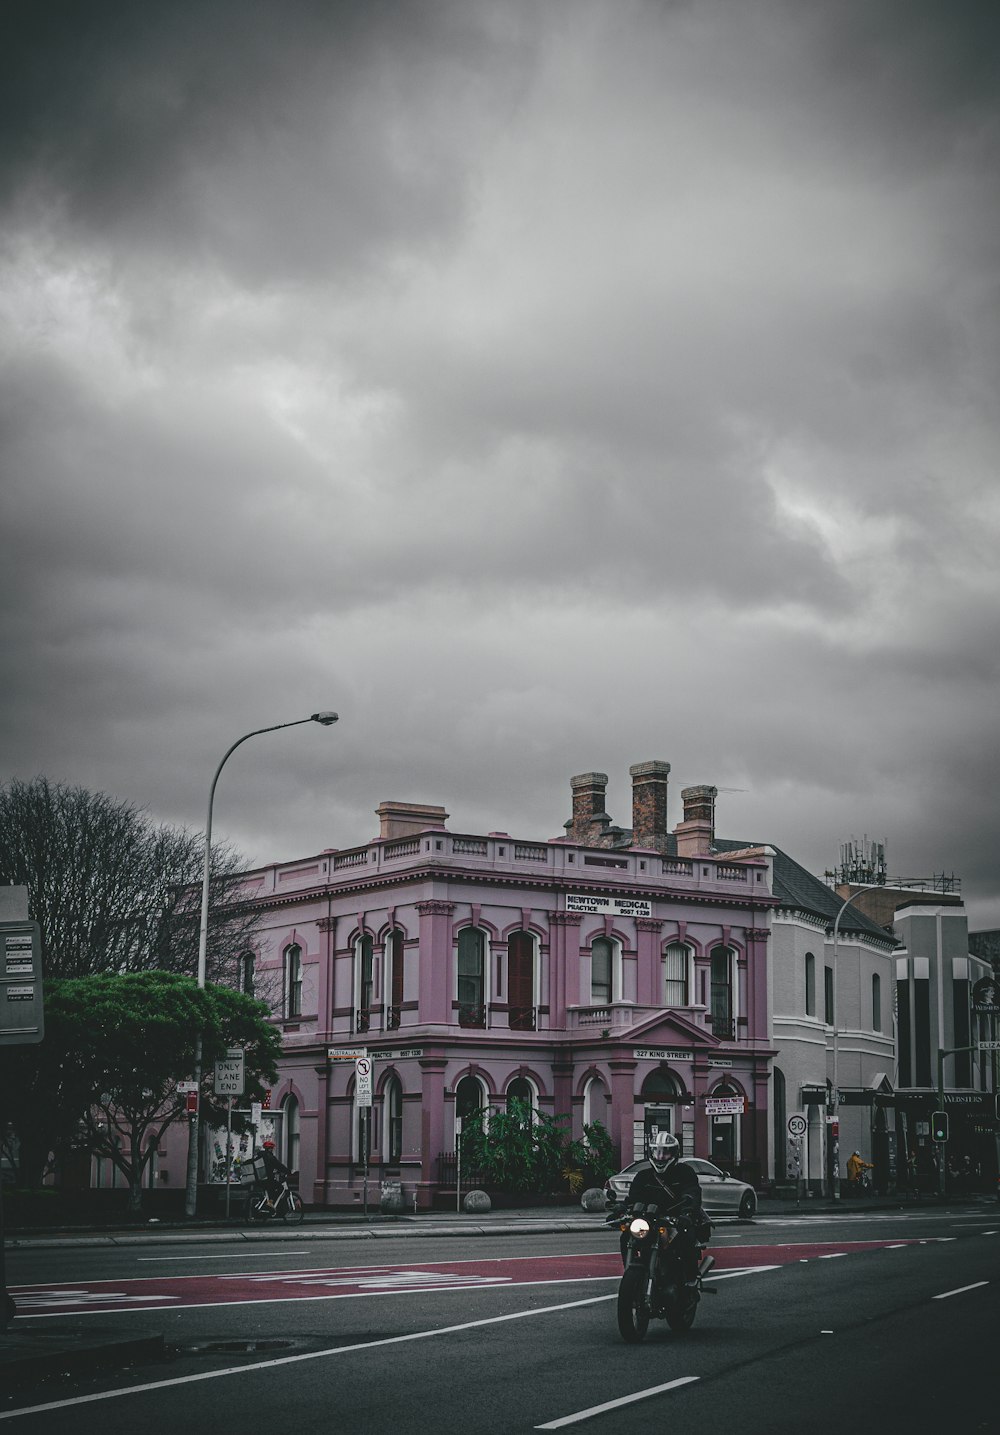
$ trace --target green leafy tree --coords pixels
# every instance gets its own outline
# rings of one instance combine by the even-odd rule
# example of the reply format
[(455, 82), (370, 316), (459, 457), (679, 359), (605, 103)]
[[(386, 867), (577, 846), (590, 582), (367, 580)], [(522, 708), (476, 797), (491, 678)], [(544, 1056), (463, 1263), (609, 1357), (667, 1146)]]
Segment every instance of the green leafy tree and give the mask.
[(611, 1135), (600, 1121), (584, 1124), (583, 1139), (570, 1142), (567, 1147), (567, 1172), (575, 1172), (578, 1178), (575, 1182), (567, 1175), (573, 1189), (578, 1190), (586, 1186), (600, 1187), (619, 1168)]
[(601, 1181), (615, 1169), (612, 1144), (608, 1134), (599, 1122), (584, 1127), (584, 1141), (568, 1141), (566, 1129), (570, 1118), (532, 1110), (528, 1103), (516, 1099), (511, 1101), (507, 1111), (490, 1114), (479, 1112), (466, 1119), (461, 1137), (463, 1167), (478, 1172), (485, 1182), (499, 1190), (518, 1192), (552, 1192), (565, 1180), (574, 1191), (588, 1173), (596, 1182), (598, 1169), (607, 1164)]
[[(108, 973), (50, 983), (46, 992), (46, 1038), (38, 1047), (14, 1047), (0, 1055), (4, 1080), (17, 1082), (20, 1097), (13, 1114), (19, 1140), (22, 1185), (36, 1181), (44, 1154), (83, 1141), (90, 1150), (109, 1157), (129, 1182), (129, 1210), (141, 1209), (142, 1178), (165, 1131), (185, 1114), (175, 1084), (193, 1073), (196, 1035), (202, 1034), (205, 1072), (229, 1045), (244, 1047), (248, 1100), (259, 1099), (276, 1074), (281, 1040), (264, 1004), (224, 987), (199, 988), (192, 978), (176, 973), (152, 971), (119, 975)], [(213, 1101), (207, 1077), (202, 1092), (202, 1119), (219, 1124), (225, 1120), (224, 1108)]]

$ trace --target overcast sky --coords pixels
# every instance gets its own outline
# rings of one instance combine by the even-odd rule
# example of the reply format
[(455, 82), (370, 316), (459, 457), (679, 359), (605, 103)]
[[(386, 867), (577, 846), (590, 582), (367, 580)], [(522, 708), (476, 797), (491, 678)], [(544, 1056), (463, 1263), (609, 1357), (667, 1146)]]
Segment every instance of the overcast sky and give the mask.
[(716, 783), (720, 834), (774, 842), (821, 874), (850, 836), (885, 839), (893, 875), (961, 875), (972, 927), (1000, 926), (1000, 489), (997, 474), (1000, 379), (1000, 8), (991, 0), (489, 0), (161, 0), (5, 0), (0, 55), (0, 396), (3, 548), (2, 779), (39, 774), (128, 798), (162, 820), (202, 828), (214, 765), (242, 732), (334, 707), (341, 723), (255, 737), (229, 761), (215, 800), (215, 829), (257, 863), (368, 841), (384, 798), (444, 804), (453, 830), (555, 837), (570, 813), (569, 776), (592, 768), (608, 772), (610, 815), (630, 825), (629, 763), (669, 760), (673, 825), (684, 784)]

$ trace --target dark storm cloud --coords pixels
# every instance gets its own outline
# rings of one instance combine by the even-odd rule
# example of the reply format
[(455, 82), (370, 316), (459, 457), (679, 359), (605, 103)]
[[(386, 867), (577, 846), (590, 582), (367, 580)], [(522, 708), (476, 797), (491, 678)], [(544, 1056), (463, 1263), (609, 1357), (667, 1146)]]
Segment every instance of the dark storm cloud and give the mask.
[(338, 728), (254, 741), (229, 776), (219, 826), (261, 861), (371, 836), (376, 802), (393, 795), (446, 804), (455, 826), (554, 836), (565, 817), (571, 772), (608, 770), (616, 820), (628, 822), (628, 764), (663, 756), (678, 778), (733, 788), (720, 813), (728, 833), (773, 839), (821, 872), (855, 829), (887, 838), (898, 871), (962, 870), (975, 909), (1000, 921), (993, 718), (1000, 697), (997, 456), (999, 13), (994, 6), (873, 0), (512, 3), (203, 3), (6, 5), (0, 60), (0, 451), (6, 587), (4, 741), (11, 770), (104, 788), (187, 824), (201, 821), (208, 773), (234, 735), (323, 707), (342, 710)]
[(519, 48), (515, 35), (477, 7), (321, 0), (177, 0), (161, 5), (109, 0), (38, 5), (29, 0), (7, 6), (0, 126), (6, 136), (0, 173), (9, 201), (53, 206), (67, 221), (126, 250), (137, 244), (170, 255), (193, 251), (256, 282), (369, 266), (385, 259), (402, 241), (415, 246), (452, 227), (464, 203), (464, 150), (470, 135), (453, 124), (455, 107), (484, 106), (476, 123), (495, 124), (491, 93)]

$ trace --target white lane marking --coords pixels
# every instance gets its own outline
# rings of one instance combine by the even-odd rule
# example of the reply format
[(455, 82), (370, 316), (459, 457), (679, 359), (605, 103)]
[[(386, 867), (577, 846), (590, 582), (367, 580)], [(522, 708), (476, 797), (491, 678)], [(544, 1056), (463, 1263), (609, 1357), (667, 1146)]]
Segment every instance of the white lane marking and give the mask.
[[(74, 1307), (106, 1307), (109, 1302), (136, 1302), (148, 1299), (146, 1296), (132, 1295), (114, 1291), (92, 1292), (85, 1290), (58, 1290), (18, 1296), (16, 1303), (19, 1314), (26, 1308), (36, 1308), (44, 1306)], [(166, 1295), (159, 1298), (165, 1301), (177, 1301), (179, 1297)]]
[(895, 1244), (886, 1245), (885, 1249), (901, 1249), (906, 1248), (906, 1243), (895, 1243)]
[(414, 1332), (352, 1345), (328, 1348), (318, 1351), (274, 1358), (238, 1367), (231, 1367), (71, 1398), (0, 1413), (0, 1421), (15, 1419), (23, 1416), (109, 1400), (270, 1369), (458, 1333), (530, 1317), (555, 1313), (616, 1299), (616, 1293), (570, 1302), (550, 1307), (534, 1308), (439, 1328)]
[(194, 1256), (136, 1257), (137, 1263), (170, 1263), (184, 1261), (209, 1261), (231, 1259), (235, 1260), (280, 1258), (285, 1259), (289, 1256), (310, 1254), (307, 1249), (300, 1250), (250, 1253), (245, 1251), (217, 1255), (211, 1254)]
[(706, 1282), (721, 1280), (777, 1270), (783, 1267), (776, 1265), (764, 1265), (760, 1266), (741, 1268), (729, 1271), (720, 1272), (703, 1277)]
[(539, 1430), (554, 1430), (662, 1393), (699, 1380), (698, 1376), (687, 1376), (678, 1378), (670, 1382), (622, 1397), (534, 1427)]
[[(293, 1303), (350, 1299), (369, 1299), (383, 1295), (401, 1296), (445, 1293), (470, 1290), (466, 1284), (444, 1287), (379, 1290), (340, 1291), (322, 1295), (294, 1296), (284, 1295), (248, 1300), (189, 1302), (176, 1306), (157, 1305), (132, 1307), (134, 1313), (153, 1312), (166, 1310), (231, 1309), (242, 1306), (254, 1308), (268, 1304)], [(576, 1277), (531, 1281), (515, 1282), (499, 1287), (483, 1287), (479, 1288), (526, 1289), (530, 1287), (569, 1284), (597, 1283), (620, 1280), (620, 1272), (609, 1276)], [(41, 1312), (23, 1315), (24, 1321), (58, 1318), (62, 1312), (57, 1310), (52, 1312)], [(86, 1307), (73, 1310), (74, 1317), (91, 1313)], [(161, 1299), (178, 1300), (182, 1298), (170, 1296)], [(20, 1307), (20, 1296), (16, 1300)]]
[(817, 1259), (833, 1259), (843, 1257), (845, 1257), (848, 1253), (844, 1251), (837, 1251), (839, 1252), (828, 1253), (819, 1255)]
[(947, 1298), (990, 1284), (985, 1279), (964, 1287), (936, 1295), (931, 1298), (937, 1300)]
[[(416, 1286), (431, 1287), (447, 1284), (453, 1288), (465, 1286), (511, 1283), (513, 1278), (507, 1275), (484, 1275), (400, 1268), (394, 1270), (378, 1271), (364, 1274), (327, 1272), (295, 1275), (252, 1274), (233, 1278), (266, 1285), (279, 1279), (283, 1284), (306, 1286), (313, 1285), (328, 1286), (360, 1286), (366, 1289), (374, 1289)], [(232, 1279), (224, 1276), (220, 1279)]]

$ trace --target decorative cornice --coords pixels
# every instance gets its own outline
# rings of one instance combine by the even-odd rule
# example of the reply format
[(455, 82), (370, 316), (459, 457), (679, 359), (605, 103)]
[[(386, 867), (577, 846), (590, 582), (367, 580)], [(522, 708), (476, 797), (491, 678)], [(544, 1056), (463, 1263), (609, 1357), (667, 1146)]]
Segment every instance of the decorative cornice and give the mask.
[(317, 927), (320, 932), (331, 932), (335, 930), (337, 918), (333, 917), (322, 917), (317, 920)]
[(745, 931), (747, 939), (753, 941), (764, 941), (768, 940), (771, 934), (769, 929), (750, 928)]
[[(523, 891), (525, 887), (556, 893), (587, 887), (614, 895), (677, 903), (695, 908), (709, 907), (747, 911), (749, 907), (759, 912), (779, 907), (780, 899), (772, 894), (752, 894), (679, 888), (651, 887), (637, 882), (578, 880), (572, 881), (566, 873), (547, 875), (540, 873), (506, 873), (445, 868), (439, 861), (432, 866), (415, 867), (396, 872), (384, 869), (339, 878), (337, 882), (314, 886), (287, 893), (269, 893), (246, 899), (241, 905), (242, 909), (274, 910), (308, 904), (321, 898), (336, 900), (387, 889), (410, 887), (429, 881), (440, 881), (445, 872), (450, 883), (486, 883), (497, 890), (513, 889)], [(584, 914), (560, 913), (556, 919), (580, 916)]]
[(456, 904), (436, 899), (432, 899), (418, 902), (415, 904), (417, 912), (421, 915), (449, 915), (453, 913)]
[(665, 919), (638, 917), (636, 921), (637, 930), (641, 931), (658, 933), (662, 931)]
[(555, 911), (551, 911), (547, 913), (550, 925), (569, 927), (574, 926), (579, 927), (582, 923), (583, 914), (577, 912)]

